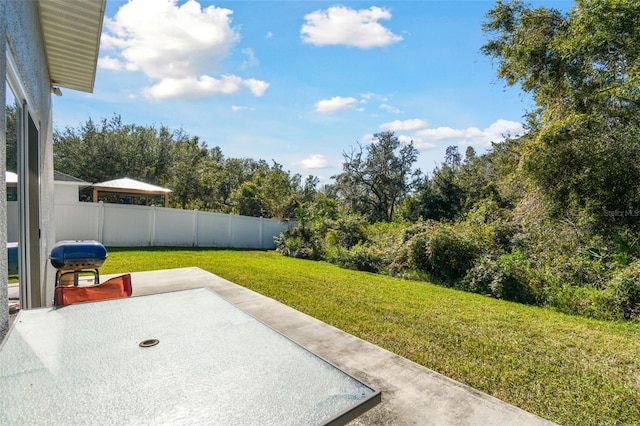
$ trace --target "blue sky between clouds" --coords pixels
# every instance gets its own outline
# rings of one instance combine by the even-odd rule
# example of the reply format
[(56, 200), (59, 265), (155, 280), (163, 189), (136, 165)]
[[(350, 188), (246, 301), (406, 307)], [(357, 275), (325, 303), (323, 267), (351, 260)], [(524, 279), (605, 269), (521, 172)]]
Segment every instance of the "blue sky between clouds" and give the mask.
[[(524, 113), (532, 107), (530, 99), (516, 88), (507, 88), (495, 75), (495, 66), (479, 52), (486, 39), (480, 27), (494, 1), (380, 1), (376, 2), (274, 1), (208, 1), (144, 0), (116, 1), (108, 0), (94, 93), (88, 94), (67, 90), (54, 99), (54, 125), (58, 128), (77, 127), (91, 117), (94, 121), (120, 114), (125, 123), (181, 128), (212, 146), (220, 146), (225, 157), (244, 157), (276, 161), (292, 172), (318, 176), (324, 184), (341, 171), (342, 153), (358, 143), (367, 143), (374, 133), (391, 129), (404, 141), (413, 140), (420, 153), (417, 166), (427, 173), (442, 161), (447, 145), (458, 145), (462, 153), (469, 144), (481, 153), (505, 134), (521, 134)], [(567, 9), (573, 4), (567, 1), (547, 1), (533, 4)]]

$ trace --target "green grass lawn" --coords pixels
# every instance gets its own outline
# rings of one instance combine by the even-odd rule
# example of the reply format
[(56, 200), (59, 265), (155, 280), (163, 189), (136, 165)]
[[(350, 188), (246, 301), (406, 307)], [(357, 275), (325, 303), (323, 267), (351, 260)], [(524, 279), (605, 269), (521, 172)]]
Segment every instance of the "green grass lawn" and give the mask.
[(423, 283), (346, 270), (326, 263), (286, 258), (274, 252), (194, 249), (109, 249), (109, 258), (101, 270), (102, 274), (196, 266), (284, 303), (336, 327), (521, 408), (562, 424), (640, 424), (640, 324), (604, 322), (564, 315), (551, 310), (521, 305)]

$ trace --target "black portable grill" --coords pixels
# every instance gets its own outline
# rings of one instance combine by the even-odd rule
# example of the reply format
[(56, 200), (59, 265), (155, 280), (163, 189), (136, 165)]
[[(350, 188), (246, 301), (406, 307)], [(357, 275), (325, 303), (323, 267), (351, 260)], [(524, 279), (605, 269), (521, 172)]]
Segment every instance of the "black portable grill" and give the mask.
[(79, 273), (93, 273), (95, 285), (99, 283), (99, 273), (98, 268), (102, 266), (106, 259), (107, 255), (106, 249), (100, 242), (92, 240), (65, 240), (57, 243), (53, 248), (49, 256), (51, 264), (57, 269), (55, 286), (61, 285), (61, 279), (67, 275), (73, 275), (73, 282), (74, 286), (78, 286)]

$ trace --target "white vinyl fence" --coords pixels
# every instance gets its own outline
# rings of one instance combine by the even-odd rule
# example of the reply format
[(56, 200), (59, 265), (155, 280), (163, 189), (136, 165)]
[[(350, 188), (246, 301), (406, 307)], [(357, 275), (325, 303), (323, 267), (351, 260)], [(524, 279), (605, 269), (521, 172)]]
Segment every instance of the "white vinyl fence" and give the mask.
[[(107, 246), (170, 246), (236, 248), (271, 249), (275, 248), (274, 237), (287, 229), (287, 224), (276, 220), (217, 213), (156, 207), (137, 206), (103, 203), (74, 202), (55, 204), (56, 232), (56, 240), (96, 240)], [(17, 202), (8, 202), (8, 241), (17, 241)]]

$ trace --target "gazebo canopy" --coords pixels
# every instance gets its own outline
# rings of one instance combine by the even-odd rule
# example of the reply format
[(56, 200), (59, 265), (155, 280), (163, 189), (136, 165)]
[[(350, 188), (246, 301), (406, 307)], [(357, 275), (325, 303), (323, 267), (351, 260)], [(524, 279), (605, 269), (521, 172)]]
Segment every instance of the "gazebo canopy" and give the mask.
[(108, 194), (115, 195), (119, 203), (133, 204), (132, 199), (143, 200), (145, 205), (149, 205), (149, 200), (153, 200), (155, 196), (161, 196), (164, 200), (164, 206), (168, 207), (168, 195), (172, 190), (132, 179), (128, 178), (123, 178), (99, 183), (92, 184), (93, 192), (93, 201), (98, 202), (100, 197), (100, 193), (105, 194), (105, 198), (109, 198)]

